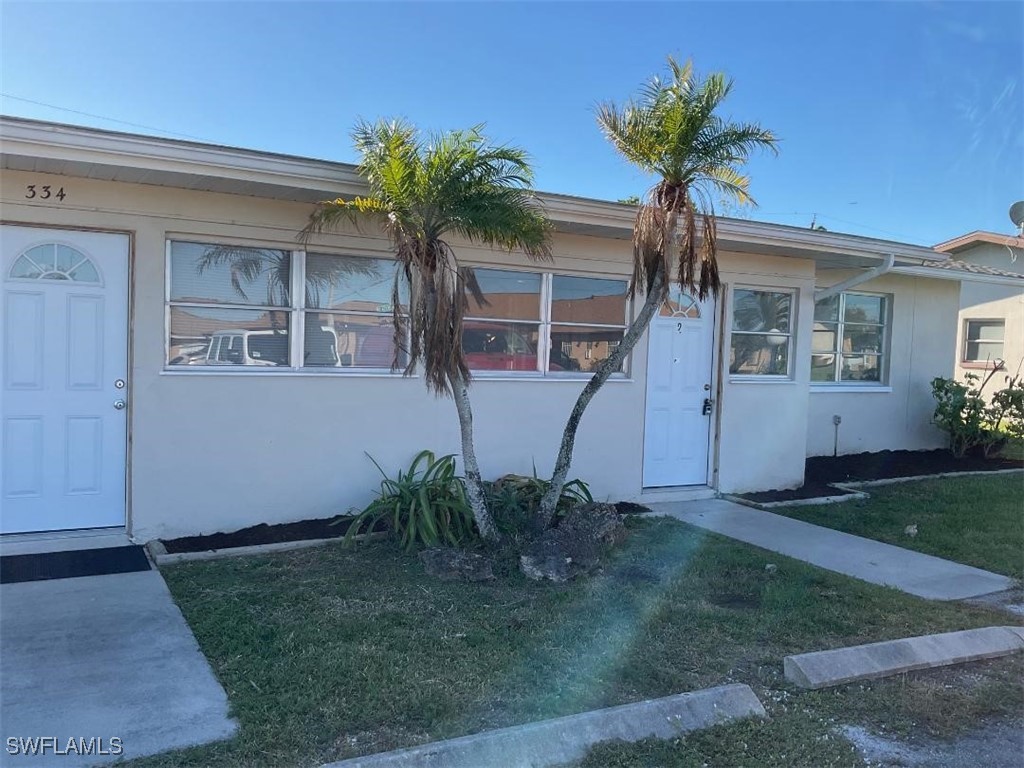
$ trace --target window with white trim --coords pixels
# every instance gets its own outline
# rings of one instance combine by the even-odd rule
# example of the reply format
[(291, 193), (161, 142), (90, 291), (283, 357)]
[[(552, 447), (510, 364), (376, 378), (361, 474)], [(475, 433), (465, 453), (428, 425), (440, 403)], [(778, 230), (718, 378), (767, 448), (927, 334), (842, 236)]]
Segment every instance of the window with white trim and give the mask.
[(729, 372), (734, 377), (763, 377), (786, 378), (790, 377), (793, 336), (793, 309), (795, 293), (791, 291), (748, 288), (736, 288), (733, 293), (731, 338)]
[(467, 287), (467, 305), (463, 334), (463, 346), (469, 368), (476, 372), (532, 373), (557, 376), (591, 372), (617, 348), (625, 332), (627, 316), (627, 282), (622, 280), (481, 268), (473, 268), (477, 291)]
[(811, 383), (862, 383), (868, 385), (884, 384), (888, 361), (890, 298), (883, 295), (845, 292), (816, 302), (812, 338)]
[(964, 344), (961, 362), (993, 365), (1003, 359), (1005, 325), (1005, 321), (988, 319), (982, 320), (970, 319), (965, 321)]
[[(392, 287), (396, 264), (393, 260), (346, 255), (295, 252), (278, 249), (169, 240), (167, 300), (168, 366), (233, 367), (248, 370), (315, 368), (389, 371), (395, 353), (392, 317)], [(397, 298), (407, 306), (407, 290)]]
[[(392, 308), (396, 299), (404, 313), (409, 303), (408, 286), (401, 280), (397, 297), (392, 293), (398, 264), (394, 259), (173, 240), (167, 243), (167, 364), (169, 368), (235, 368), (239, 370), (348, 371), (381, 372), (390, 371), (395, 349)], [(463, 341), (467, 362), (475, 373), (565, 375), (590, 372), (621, 343), (628, 314), (626, 280), (569, 276), (488, 268), (474, 268), (477, 291), (468, 291)]]

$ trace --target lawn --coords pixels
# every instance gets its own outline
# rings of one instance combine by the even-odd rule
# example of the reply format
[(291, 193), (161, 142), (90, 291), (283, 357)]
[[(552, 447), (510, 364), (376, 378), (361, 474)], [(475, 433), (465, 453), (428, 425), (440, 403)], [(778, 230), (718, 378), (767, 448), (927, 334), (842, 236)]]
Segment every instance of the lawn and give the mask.
[(229, 742), (136, 761), (136, 766), (301, 766), (733, 681), (749, 682), (761, 693), (782, 687), (780, 658), (788, 653), (931, 632), (1007, 623), (1004, 616), (979, 607), (926, 602), (892, 590), (868, 585), (695, 529), (670, 519), (633, 521), (629, 539), (602, 574), (570, 585), (532, 584), (510, 569), (493, 582), (469, 585), (426, 578), (418, 559), (379, 542), (348, 550), (339, 545), (276, 554), (180, 564), (163, 571), (172, 591), (228, 695), (241, 732)]
[[(771, 511), (805, 521), (945, 558), (1024, 580), (1024, 475), (972, 476), (909, 482), (868, 488), (871, 499), (834, 504), (775, 508)], [(917, 525), (916, 536), (908, 535), (904, 530), (911, 525)]]

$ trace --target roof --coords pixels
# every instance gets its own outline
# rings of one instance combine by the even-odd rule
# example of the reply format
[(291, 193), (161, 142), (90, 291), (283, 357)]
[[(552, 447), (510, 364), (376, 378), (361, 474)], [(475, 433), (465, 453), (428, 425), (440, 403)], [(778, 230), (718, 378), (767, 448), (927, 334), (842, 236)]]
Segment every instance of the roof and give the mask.
[(923, 277), (930, 277), (938, 279), (956, 280), (962, 282), (976, 282), (993, 283), (1020, 288), (1024, 291), (1024, 274), (1007, 271), (954, 259), (942, 262), (933, 262), (913, 267), (906, 266), (893, 268), (894, 273)]
[[(0, 167), (5, 169), (250, 196), (309, 203), (340, 196), (365, 194), (365, 186), (352, 164), (105, 130), (0, 115)], [(718, 242), (722, 249), (752, 254), (813, 259), (822, 268), (859, 268), (876, 266), (891, 254), (899, 265), (918, 265), (942, 261), (949, 258), (931, 248), (899, 242), (756, 221), (718, 217)], [(537, 195), (556, 228), (562, 232), (627, 240), (631, 239), (636, 207), (613, 202), (541, 192)]]
[(991, 244), (1024, 249), (1024, 237), (989, 232), (977, 230), (938, 244), (934, 246), (936, 251), (953, 254), (967, 250), (981, 244)]

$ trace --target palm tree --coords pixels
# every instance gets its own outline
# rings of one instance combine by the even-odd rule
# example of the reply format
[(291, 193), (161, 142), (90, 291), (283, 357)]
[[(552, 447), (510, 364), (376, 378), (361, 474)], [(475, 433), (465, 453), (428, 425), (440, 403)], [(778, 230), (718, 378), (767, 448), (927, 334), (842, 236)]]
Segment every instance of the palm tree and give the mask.
[[(531, 191), (532, 173), (525, 152), (515, 147), (489, 145), (480, 127), (422, 138), (416, 128), (403, 120), (358, 123), (352, 135), (361, 159), (358, 170), (369, 186), (369, 196), (323, 202), (316, 208), (301, 236), (305, 238), (332, 228), (341, 220), (369, 216), (377, 218), (392, 241), (399, 266), (393, 287), (393, 310), (396, 355), (392, 367), (400, 367), (399, 349), (409, 342), (404, 372), (410, 375), (421, 364), (427, 387), (436, 394), (453, 396), (459, 419), (467, 494), (481, 535), (490, 540), (500, 538), (486, 504), (473, 442), (472, 412), (468, 391), (470, 374), (462, 349), (462, 327), (468, 291), (483, 301), (471, 272), (460, 266), (448, 238), (454, 236), (491, 246), (520, 250), (533, 259), (550, 259), (550, 226)], [(407, 282), (410, 292), (408, 314), (403, 312), (398, 299), (402, 280)]]
[(610, 102), (598, 105), (597, 122), (607, 138), (625, 159), (658, 180), (639, 204), (633, 232), (634, 269), (630, 286), (631, 299), (642, 293), (645, 301), (615, 351), (600, 365), (577, 399), (564, 430), (550, 485), (540, 505), (541, 523), (550, 523), (570, 466), (577, 429), (587, 406), (612, 373), (618, 371), (667, 296), (674, 268), (677, 285), (702, 299), (719, 288), (713, 200), (718, 197), (744, 204), (754, 204), (748, 193), (749, 179), (739, 171), (755, 149), (776, 150), (776, 137), (756, 124), (728, 122), (714, 113), (732, 89), (732, 81), (717, 72), (703, 79), (696, 76), (690, 62), (681, 65), (669, 56), (670, 79), (655, 78), (622, 107)]

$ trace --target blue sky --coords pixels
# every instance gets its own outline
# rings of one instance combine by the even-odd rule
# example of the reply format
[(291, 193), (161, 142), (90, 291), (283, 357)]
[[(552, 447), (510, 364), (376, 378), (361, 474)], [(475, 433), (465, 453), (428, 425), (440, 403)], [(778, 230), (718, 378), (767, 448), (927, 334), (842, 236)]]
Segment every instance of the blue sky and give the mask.
[[(521, 144), (533, 157), (539, 189), (611, 200), (643, 192), (649, 181), (618, 158), (594, 126), (593, 105), (604, 99), (623, 99), (664, 66), (664, 55), (692, 56), (700, 71), (725, 70), (737, 81), (725, 111), (736, 119), (759, 121), (782, 138), (780, 156), (758, 157), (749, 167), (759, 207), (751, 218), (805, 226), (816, 220), (830, 230), (930, 244), (976, 229), (1011, 232), (1007, 206), (1024, 195), (1024, 3), (853, 2), (583, 3), (101, 3), (3, 2), (0, 8), (3, 113), (353, 162), (348, 132), (356, 117), (404, 115), (425, 129), (463, 128), (484, 121), (493, 140)], [(55, 109), (12, 97), (64, 107)]]

